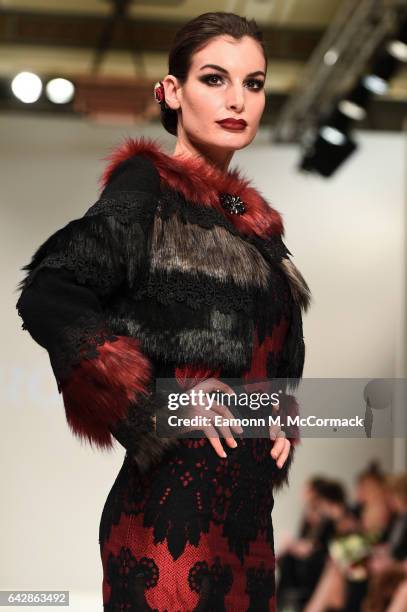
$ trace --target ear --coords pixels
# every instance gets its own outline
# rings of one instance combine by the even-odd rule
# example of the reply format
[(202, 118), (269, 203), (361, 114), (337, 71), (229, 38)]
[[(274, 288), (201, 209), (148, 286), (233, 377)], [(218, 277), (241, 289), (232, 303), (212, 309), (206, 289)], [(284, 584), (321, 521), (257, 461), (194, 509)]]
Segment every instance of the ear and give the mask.
[(167, 75), (162, 81), (164, 89), (165, 95), (165, 102), (171, 109), (176, 110), (180, 108), (181, 104), (181, 87), (177, 77), (171, 75)]

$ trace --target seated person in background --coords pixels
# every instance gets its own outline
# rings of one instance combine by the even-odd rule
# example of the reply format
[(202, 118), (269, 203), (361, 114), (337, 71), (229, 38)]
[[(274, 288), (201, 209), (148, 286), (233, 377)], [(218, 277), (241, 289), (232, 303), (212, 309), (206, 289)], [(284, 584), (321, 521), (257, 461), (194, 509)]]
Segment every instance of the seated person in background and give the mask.
[(279, 575), (277, 586), (277, 598), (279, 609), (289, 602), (297, 604), (301, 610), (311, 596), (324, 567), (330, 540), (337, 533), (337, 529), (343, 529), (348, 515), (344, 490), (341, 483), (318, 476), (312, 479), (307, 484), (303, 491), (303, 500), (305, 505), (304, 514), (298, 538), (287, 543), (284, 548), (277, 556)]
[(407, 472), (394, 475), (389, 475), (387, 479), (388, 497), (395, 516), (387, 535), (387, 539), (374, 548), (368, 566), (370, 577), (368, 593), (364, 603), (363, 612), (378, 612), (407, 610)]
[(385, 541), (389, 535), (394, 519), (394, 512), (388, 496), (386, 476), (376, 460), (356, 477), (354, 496), (356, 504), (337, 516), (335, 538), (331, 538), (325, 566), (319, 582), (306, 608), (306, 612), (325, 612), (332, 610), (344, 612), (359, 612), (368, 590), (369, 580), (368, 564), (375, 544)]

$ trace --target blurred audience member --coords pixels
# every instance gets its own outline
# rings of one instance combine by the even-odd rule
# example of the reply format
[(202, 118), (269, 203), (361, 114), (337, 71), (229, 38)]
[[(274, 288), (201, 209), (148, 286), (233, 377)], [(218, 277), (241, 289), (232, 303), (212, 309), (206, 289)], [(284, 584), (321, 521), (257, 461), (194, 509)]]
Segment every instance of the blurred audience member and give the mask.
[(407, 612), (407, 473), (386, 476), (377, 461), (372, 461), (356, 478), (352, 504), (348, 504), (342, 484), (326, 477), (318, 476), (306, 483), (302, 492), (304, 511), (297, 539), (290, 541), (276, 557), (279, 570), (277, 588), (277, 607), (282, 611), (286, 609), (308, 612)]
[(277, 586), (277, 599), (280, 610), (286, 605), (294, 604), (301, 610), (311, 596), (318, 582), (325, 565), (329, 543), (336, 533), (344, 527), (348, 513), (343, 486), (338, 482), (319, 476), (306, 483), (302, 492), (302, 498), (304, 505), (304, 512), (298, 538), (287, 543), (277, 556), (279, 575)]

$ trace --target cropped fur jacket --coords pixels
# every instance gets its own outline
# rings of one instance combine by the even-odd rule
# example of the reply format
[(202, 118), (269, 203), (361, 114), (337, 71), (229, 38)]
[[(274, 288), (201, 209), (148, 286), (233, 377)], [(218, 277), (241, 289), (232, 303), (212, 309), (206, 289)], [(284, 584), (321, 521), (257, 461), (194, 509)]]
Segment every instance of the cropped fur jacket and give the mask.
[[(179, 442), (176, 438), (159, 437), (152, 425), (158, 410), (162, 410), (162, 398), (155, 388), (156, 377), (174, 377), (180, 387), (212, 377), (251, 379), (264, 377), (285, 379), (289, 389), (295, 389), (303, 371), (305, 351), (301, 314), (310, 305), (310, 290), (283, 241), (284, 229), (281, 216), (237, 169), (223, 172), (197, 158), (171, 158), (156, 140), (142, 137), (127, 140), (113, 151), (102, 178), (100, 197), (80, 218), (73, 220), (46, 239), (22, 269), (27, 272), (19, 284), (18, 312), (33, 339), (47, 350), (59, 392), (63, 397), (67, 421), (73, 433), (102, 449), (111, 448), (115, 437), (132, 454), (144, 472)], [(282, 479), (286, 477), (294, 445)]]

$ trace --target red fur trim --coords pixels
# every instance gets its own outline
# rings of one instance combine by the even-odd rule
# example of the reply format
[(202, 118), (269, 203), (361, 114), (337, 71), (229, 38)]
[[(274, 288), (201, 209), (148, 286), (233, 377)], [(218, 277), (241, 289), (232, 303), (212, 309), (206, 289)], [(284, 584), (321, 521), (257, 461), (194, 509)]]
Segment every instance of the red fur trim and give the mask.
[[(136, 155), (144, 155), (153, 161), (160, 175), (162, 183), (182, 193), (189, 202), (213, 207), (217, 209), (229, 219), (240, 232), (248, 235), (255, 234), (263, 238), (276, 234), (284, 235), (284, 227), (281, 213), (274, 209), (250, 183), (238, 167), (224, 172), (200, 158), (181, 156), (174, 158), (163, 151), (160, 144), (157, 140), (142, 136), (137, 139), (127, 138), (123, 144), (114, 149), (111, 155), (106, 158), (109, 162), (100, 180), (101, 188), (105, 187), (109, 181), (114, 171), (120, 163)], [(221, 192), (238, 195), (246, 205), (246, 211), (241, 215), (229, 214), (222, 206), (218, 198)]]
[(125, 416), (131, 400), (135, 400), (135, 394), (144, 393), (151, 376), (151, 365), (147, 358), (140, 352), (138, 339), (120, 336), (113, 342), (105, 342), (102, 346), (98, 347), (99, 357), (92, 359), (83, 359), (78, 365), (74, 366), (72, 375), (61, 386), (67, 421), (72, 432), (80, 438), (84, 438), (102, 448), (112, 447), (113, 442), (109, 427)]
[(175, 377), (178, 383), (183, 389), (188, 390), (200, 382), (212, 377), (217, 378), (221, 375), (221, 368), (214, 370), (204, 366), (190, 364), (180, 367), (175, 367)]

